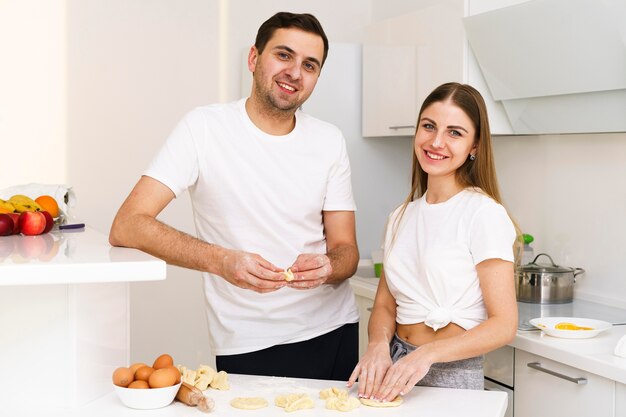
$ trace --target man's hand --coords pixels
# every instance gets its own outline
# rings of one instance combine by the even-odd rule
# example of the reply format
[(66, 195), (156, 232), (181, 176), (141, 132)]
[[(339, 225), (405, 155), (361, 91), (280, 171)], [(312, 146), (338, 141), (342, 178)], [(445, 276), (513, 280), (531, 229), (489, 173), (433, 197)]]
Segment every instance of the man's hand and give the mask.
[(329, 257), (324, 254), (300, 254), (290, 269), (295, 276), (295, 280), (288, 282), (289, 286), (296, 289), (310, 289), (315, 288), (323, 284), (329, 278), (333, 271)]
[(230, 250), (226, 250), (222, 260), (222, 267), (219, 275), (232, 284), (241, 288), (248, 289), (260, 293), (266, 293), (275, 291), (287, 285), (282, 274), (282, 269), (277, 267), (259, 255), (242, 251)]

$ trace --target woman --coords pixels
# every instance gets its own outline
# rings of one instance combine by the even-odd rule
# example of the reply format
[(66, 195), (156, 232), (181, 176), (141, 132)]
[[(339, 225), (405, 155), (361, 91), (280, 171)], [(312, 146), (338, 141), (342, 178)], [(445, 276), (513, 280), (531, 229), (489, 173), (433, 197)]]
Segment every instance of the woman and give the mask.
[(483, 389), (483, 354), (506, 344), (514, 338), (518, 320), (514, 284), (514, 249), (516, 230), (500, 200), (493, 161), (486, 107), (480, 93), (470, 86), (449, 82), (438, 87), (426, 98), (419, 113), (414, 145), (412, 188), (407, 200), (389, 216), (384, 246), (384, 271), (379, 284), (370, 320), (368, 349), (354, 370), (348, 382), (348, 388), (359, 378), (359, 397), (388, 401), (409, 392), (415, 385), (476, 389)]

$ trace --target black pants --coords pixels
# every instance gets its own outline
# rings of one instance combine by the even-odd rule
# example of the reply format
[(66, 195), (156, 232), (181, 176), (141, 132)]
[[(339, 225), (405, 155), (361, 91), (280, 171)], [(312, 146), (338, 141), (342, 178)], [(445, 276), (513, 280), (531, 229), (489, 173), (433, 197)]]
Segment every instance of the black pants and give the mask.
[(229, 373), (318, 379), (347, 381), (358, 361), (358, 323), (344, 325), (335, 330), (307, 341), (278, 345), (255, 352), (234, 355), (216, 356), (216, 363), (218, 370), (223, 370)]

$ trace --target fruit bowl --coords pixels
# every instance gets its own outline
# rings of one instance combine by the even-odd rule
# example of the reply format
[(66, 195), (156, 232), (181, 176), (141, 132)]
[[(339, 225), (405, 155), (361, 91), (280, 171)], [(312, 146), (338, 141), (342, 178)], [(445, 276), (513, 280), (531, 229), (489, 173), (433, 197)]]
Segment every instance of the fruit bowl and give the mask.
[(169, 387), (159, 388), (142, 389), (126, 388), (114, 385), (115, 392), (122, 403), (129, 408), (138, 409), (155, 409), (167, 406), (173, 401), (182, 383), (182, 382)]

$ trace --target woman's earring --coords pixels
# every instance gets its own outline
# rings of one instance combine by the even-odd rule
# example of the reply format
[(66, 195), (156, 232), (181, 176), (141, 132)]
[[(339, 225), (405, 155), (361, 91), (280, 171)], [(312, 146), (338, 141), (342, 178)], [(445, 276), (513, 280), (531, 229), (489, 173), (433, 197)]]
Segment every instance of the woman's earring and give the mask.
[(470, 154), (469, 158), (472, 162), (473, 161), (476, 159), (476, 156), (473, 154)]

